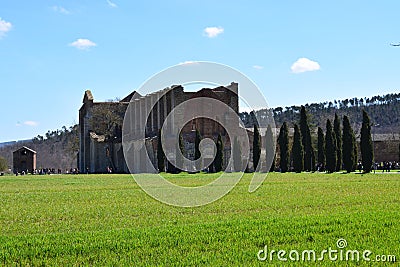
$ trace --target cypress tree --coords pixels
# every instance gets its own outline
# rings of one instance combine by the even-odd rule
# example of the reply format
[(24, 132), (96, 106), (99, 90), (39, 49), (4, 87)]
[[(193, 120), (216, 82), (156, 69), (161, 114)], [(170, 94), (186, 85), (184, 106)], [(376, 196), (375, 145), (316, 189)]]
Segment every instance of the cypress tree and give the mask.
[[(178, 173), (182, 171), (183, 167), (183, 157), (176, 153), (176, 170)], [(177, 146), (177, 150), (180, 150), (183, 155), (184, 153), (184, 146), (182, 134), (179, 134), (178, 144)]]
[(271, 166), (269, 170), (270, 171), (274, 171), (275, 167), (275, 147), (274, 136), (273, 134), (271, 125), (269, 124), (267, 128), (267, 130), (265, 134), (265, 139), (266, 143), (265, 147), (266, 151), (266, 164), (267, 168), (270, 164)]
[(232, 144), (233, 161), (233, 165), (234, 171), (243, 171), (242, 166), (242, 161), (241, 148), (238, 140), (237, 137), (234, 137), (233, 146)]
[(355, 158), (354, 151), (354, 146), (356, 145), (354, 142), (355, 139), (353, 130), (352, 129), (349, 120), (348, 116), (344, 116), (343, 119), (343, 129), (342, 142), (343, 162), (345, 170), (349, 173), (355, 170), (354, 167), (354, 156)]
[(159, 172), (164, 172), (165, 170), (165, 157), (162, 146), (161, 135), (161, 129), (160, 129), (158, 134), (157, 145), (157, 158), (158, 168)]
[(223, 145), (222, 138), (220, 134), (218, 134), (218, 136), (216, 146), (217, 149), (215, 158), (214, 163), (214, 167), (216, 172), (218, 172), (222, 171), (223, 165)]
[(321, 127), (318, 127), (318, 164), (321, 168), (321, 170), (324, 169), (325, 163), (325, 139), (323, 131)]
[(326, 170), (330, 173), (334, 172), (336, 168), (336, 146), (335, 135), (333, 131), (331, 122), (328, 118), (326, 125), (326, 135), (325, 140), (326, 140), (325, 144), (326, 164)]
[(358, 149), (356, 140), (354, 132), (353, 131), (353, 135), (352, 137), (354, 145), (354, 154), (353, 169), (355, 170), (357, 169), (358, 159)]
[(295, 172), (300, 173), (303, 169), (303, 146), (301, 140), (301, 134), (299, 128), (297, 124), (295, 124), (294, 127), (294, 139), (292, 147), (293, 167)]
[(353, 148), (353, 171), (355, 171), (357, 166), (358, 158), (357, 142), (356, 139), (354, 131), (351, 126), (350, 126), (352, 138)]
[(360, 145), (361, 149), (361, 153), (363, 169), (365, 173), (369, 173), (371, 170), (374, 156), (373, 153), (373, 145), (371, 135), (371, 128), (370, 119), (366, 111), (364, 109), (362, 112), (363, 120), (362, 119), (361, 135), (361, 141)]
[(269, 172), (275, 172), (276, 166), (276, 154), (275, 154), (273, 159), (272, 162)]
[(302, 140), (302, 144), (304, 149), (304, 169), (307, 171), (311, 171), (314, 169), (315, 161), (314, 151), (313, 150), (311, 136), (308, 119), (308, 115), (304, 106), (301, 106), (300, 117), (300, 127)]
[(196, 129), (195, 134), (195, 147), (194, 160), (196, 160), (200, 158), (201, 156), (199, 145), (201, 140), (201, 135), (198, 129)]
[(281, 172), (287, 172), (289, 168), (289, 144), (288, 129), (287, 124), (285, 121), (281, 126), (279, 135), (278, 140), (280, 151), (280, 166)]
[(334, 131), (336, 142), (336, 171), (340, 171), (342, 167), (342, 133), (341, 129), (340, 120), (337, 114), (335, 112), (334, 127)]
[(256, 124), (254, 124), (254, 128), (253, 147), (253, 167), (255, 172), (257, 168), (257, 167), (259, 163), (261, 151), (261, 143), (260, 136), (258, 128)]
[[(314, 148), (311, 146), (311, 160), (310, 165), (311, 163), (311, 168), (310, 170), (314, 172), (315, 170), (315, 161), (316, 161)], [(311, 135), (309, 136), (311, 137)], [(309, 139), (311, 140), (311, 138)]]

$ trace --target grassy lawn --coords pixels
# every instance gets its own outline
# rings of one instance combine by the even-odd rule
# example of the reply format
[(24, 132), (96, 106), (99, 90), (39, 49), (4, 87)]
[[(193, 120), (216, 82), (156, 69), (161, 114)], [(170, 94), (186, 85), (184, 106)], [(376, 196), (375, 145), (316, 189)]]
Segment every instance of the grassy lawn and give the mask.
[[(211, 204), (196, 208), (179, 208), (162, 204), (144, 193), (130, 175), (72, 175), (0, 177), (0, 265), (46, 265), (155, 266), (258, 266), (292, 264), (300, 266), (365, 265), (366, 261), (330, 261), (327, 254), (323, 261), (282, 262), (273, 254), (273, 260), (259, 261), (256, 254), (267, 245), (269, 250), (299, 250), (315, 250), (318, 258), (321, 251), (328, 248), (337, 249), (336, 242), (340, 237), (346, 239), (347, 247), (343, 250), (370, 250), (372, 260), (378, 255), (396, 255), (397, 263), (379, 263), (383, 266), (395, 266), (400, 262), (400, 174), (313, 174), (271, 173), (255, 193), (247, 193), (251, 176), (247, 173), (235, 188), (223, 198)], [(168, 175), (168, 179), (177, 184), (192, 186), (208, 183), (218, 176), (214, 174)]]

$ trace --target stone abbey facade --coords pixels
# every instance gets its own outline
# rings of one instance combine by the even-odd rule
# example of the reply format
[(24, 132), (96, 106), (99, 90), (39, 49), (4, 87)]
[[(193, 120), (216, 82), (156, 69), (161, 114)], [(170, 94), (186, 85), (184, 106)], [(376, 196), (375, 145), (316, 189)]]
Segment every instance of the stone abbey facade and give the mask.
[[(231, 108), (237, 114), (239, 113), (238, 92), (238, 84), (233, 82), (229, 85), (212, 88), (204, 88), (195, 92), (185, 92), (183, 86), (177, 85), (143, 96), (136, 92), (133, 92), (118, 102), (95, 102), (92, 93), (88, 90), (84, 93), (83, 104), (79, 111), (79, 132), (80, 146), (78, 158), (78, 167), (81, 172), (98, 173), (103, 173), (109, 171), (124, 173), (130, 172), (125, 162), (122, 143), (122, 121), (126, 110), (131, 102), (130, 108), (135, 113), (130, 119), (130, 125), (134, 131), (145, 125), (147, 152), (154, 166), (157, 166), (157, 141), (159, 129), (161, 129), (167, 116), (175, 107), (184, 102), (193, 98), (204, 97), (212, 98), (220, 101)], [(223, 127), (212, 119), (202, 118), (197, 118), (186, 124), (182, 130), (182, 135), (184, 140), (185, 156), (190, 159), (194, 159), (194, 129), (198, 129), (203, 137), (207, 137), (215, 140), (220, 133), (224, 142), (228, 144), (224, 146), (224, 161), (230, 156), (229, 138)], [(113, 128), (112, 135), (96, 132), (95, 125), (104, 122), (93, 120), (96, 110), (111, 111), (107, 114), (113, 114), (115, 121), (119, 121), (119, 125)], [(155, 99), (158, 99), (152, 109), (146, 121), (142, 121), (144, 112), (149, 112), (150, 104), (155, 102)], [(223, 117), (225, 114), (215, 114), (216, 117), (219, 116)]]

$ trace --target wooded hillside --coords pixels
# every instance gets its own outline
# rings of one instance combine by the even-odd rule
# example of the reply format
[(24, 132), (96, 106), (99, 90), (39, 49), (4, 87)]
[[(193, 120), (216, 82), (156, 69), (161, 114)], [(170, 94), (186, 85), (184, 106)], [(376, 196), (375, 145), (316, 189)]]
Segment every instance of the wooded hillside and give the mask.
[[(365, 109), (370, 116), (372, 124), (375, 125), (374, 130), (378, 133), (400, 133), (400, 93), (394, 93), (381, 96), (376, 96), (369, 98), (356, 98), (340, 100), (336, 100), (328, 102), (308, 104), (304, 105), (310, 115), (310, 122), (312, 126), (324, 128), (327, 118), (333, 118), (336, 112), (340, 117), (344, 115), (348, 116), (354, 130), (359, 131), (362, 119), (362, 109)], [(299, 120), (301, 106), (292, 106), (284, 108), (280, 107), (272, 109), (275, 121), (277, 127), (280, 127), (285, 121), (292, 125)], [(249, 113), (245, 112), (240, 114), (242, 120), (247, 127), (252, 127), (253, 123), (252, 117)], [(268, 109), (254, 112), (257, 118), (261, 118), (269, 113)]]

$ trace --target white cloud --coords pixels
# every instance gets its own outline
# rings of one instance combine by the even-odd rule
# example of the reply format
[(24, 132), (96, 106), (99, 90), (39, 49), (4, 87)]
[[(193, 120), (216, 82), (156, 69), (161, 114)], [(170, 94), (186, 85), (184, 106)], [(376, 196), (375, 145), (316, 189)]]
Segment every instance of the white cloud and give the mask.
[(315, 71), (320, 69), (320, 66), (318, 62), (310, 60), (311, 59), (305, 58), (300, 58), (295, 62), (293, 63), (291, 67), (291, 71), (294, 73), (301, 73), (311, 71)]
[(35, 121), (26, 121), (22, 123), (21, 122), (17, 122), (16, 125), (18, 127), (20, 127), (24, 125), (25, 126), (35, 127), (39, 125), (39, 123)]
[(89, 47), (93, 47), (97, 46), (97, 44), (87, 39), (77, 39), (77, 40), (69, 44), (69, 45), (78, 48), (76, 49), (85, 50), (91, 48)]
[(0, 17), (0, 37), (2, 37), (6, 33), (11, 30), (12, 26), (12, 24), (11, 23), (4, 20)]
[(114, 3), (109, 0), (107, 0), (108, 5), (113, 8), (117, 8), (118, 6)]
[(204, 29), (204, 33), (207, 37), (212, 38), (216, 37), (224, 32), (224, 29), (221, 27), (207, 27)]
[(38, 122), (34, 121), (25, 121), (23, 124), (25, 125), (34, 127), (38, 125)]
[(258, 65), (254, 65), (253, 68), (259, 70), (263, 69), (265, 67)]
[(63, 14), (68, 15), (71, 13), (70, 11), (61, 6), (53, 6), (52, 9), (56, 12)]

